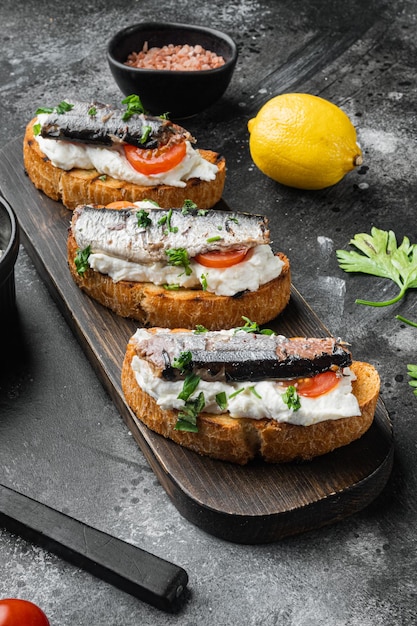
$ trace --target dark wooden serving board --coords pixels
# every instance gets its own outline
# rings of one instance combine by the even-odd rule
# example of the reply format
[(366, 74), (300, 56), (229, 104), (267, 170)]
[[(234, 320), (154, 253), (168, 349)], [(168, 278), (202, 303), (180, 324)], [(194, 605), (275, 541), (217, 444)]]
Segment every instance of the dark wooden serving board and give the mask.
[[(390, 475), (393, 459), (393, 435), (391, 423), (383, 402), (379, 400), (374, 422), (369, 431), (358, 441), (310, 462), (273, 465), (255, 462), (243, 467), (201, 457), (150, 431), (137, 420), (124, 401), (120, 380), (121, 366), (127, 341), (137, 328), (136, 322), (118, 317), (81, 292), (71, 278), (66, 262), (66, 242), (71, 213), (60, 204), (51, 200), (34, 188), (24, 171), (22, 156), (22, 141), (19, 137), (3, 149), (0, 164), (0, 189), (16, 213), (20, 225), (22, 242), (103, 384), (108, 391), (124, 420), (171, 500), (184, 517), (207, 532), (223, 539), (240, 543), (265, 543), (335, 522), (364, 508), (382, 491)], [(293, 286), (290, 304), (281, 316), (268, 325), (285, 335), (326, 336), (330, 334)]]

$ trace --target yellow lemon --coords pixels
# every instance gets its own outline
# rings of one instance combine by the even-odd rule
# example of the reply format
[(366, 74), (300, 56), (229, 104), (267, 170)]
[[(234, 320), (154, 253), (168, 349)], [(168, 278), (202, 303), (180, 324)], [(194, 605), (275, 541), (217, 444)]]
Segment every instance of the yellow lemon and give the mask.
[(349, 118), (338, 106), (320, 97), (303, 93), (290, 93), (277, 96), (266, 102), (254, 118), (248, 121), (250, 154), (255, 164), (264, 174), (282, 184), (301, 189), (322, 189), (336, 184), (350, 171), (362, 163), (362, 152), (357, 142), (356, 131)]

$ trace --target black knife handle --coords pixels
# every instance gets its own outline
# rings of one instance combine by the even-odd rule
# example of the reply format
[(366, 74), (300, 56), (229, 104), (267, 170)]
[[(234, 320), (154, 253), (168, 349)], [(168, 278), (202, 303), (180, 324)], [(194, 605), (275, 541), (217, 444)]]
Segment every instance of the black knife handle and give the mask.
[(38, 545), (120, 589), (161, 610), (172, 612), (178, 607), (188, 582), (188, 576), (185, 570), (174, 564), (137, 547), (87, 525), (41, 503), (10, 488), (0, 485), (0, 524), (12, 532)]

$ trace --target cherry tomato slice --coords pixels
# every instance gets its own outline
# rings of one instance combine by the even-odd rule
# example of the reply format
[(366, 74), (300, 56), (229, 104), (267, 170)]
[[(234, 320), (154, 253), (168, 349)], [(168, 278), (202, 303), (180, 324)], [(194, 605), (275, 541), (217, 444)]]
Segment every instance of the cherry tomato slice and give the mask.
[(23, 599), (8, 598), (0, 600), (0, 626), (50, 626), (50, 622), (43, 611), (38, 606), (31, 602)]
[(182, 161), (186, 154), (186, 144), (184, 141), (165, 149), (144, 149), (128, 144), (124, 145), (125, 156), (134, 169), (140, 173), (147, 175), (162, 173), (171, 170)]
[(300, 378), (294, 385), (299, 395), (306, 397), (317, 397), (327, 393), (337, 386), (339, 380), (337, 376), (336, 372), (330, 370), (318, 374), (312, 377)]
[(221, 251), (212, 251), (199, 254), (194, 258), (196, 262), (206, 267), (217, 268), (223, 268), (230, 267), (239, 263), (246, 259), (250, 251), (246, 249), (241, 249)]
[(123, 201), (115, 201), (110, 203), (106, 205), (106, 208), (111, 209), (116, 209), (131, 208), (134, 206), (132, 202), (130, 202), (122, 200)]

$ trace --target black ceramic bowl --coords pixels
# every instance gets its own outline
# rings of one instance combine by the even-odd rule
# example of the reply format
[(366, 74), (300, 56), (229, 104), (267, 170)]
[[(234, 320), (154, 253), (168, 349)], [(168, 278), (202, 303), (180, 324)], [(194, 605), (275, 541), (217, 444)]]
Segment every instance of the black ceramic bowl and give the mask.
[[(140, 23), (126, 28), (115, 34), (108, 44), (107, 57), (114, 79), (125, 96), (135, 94), (139, 96), (146, 111), (154, 116), (168, 113), (170, 118), (183, 118), (197, 114), (211, 105), (221, 97), (229, 85), (237, 60), (237, 48), (233, 39), (226, 34), (214, 29), (185, 24), (165, 23)], [(188, 44), (193, 46), (199, 44), (205, 49), (224, 57), (225, 64), (217, 69), (199, 71), (181, 71), (142, 69), (125, 65), (128, 55), (142, 50), (146, 41), (149, 47), (160, 47), (170, 44)]]
[(15, 311), (16, 304), (15, 291), (15, 280), (14, 269), (19, 249), (19, 229), (17, 221), (13, 211), (7, 202), (0, 197), (0, 320), (3, 321), (9, 319)]

